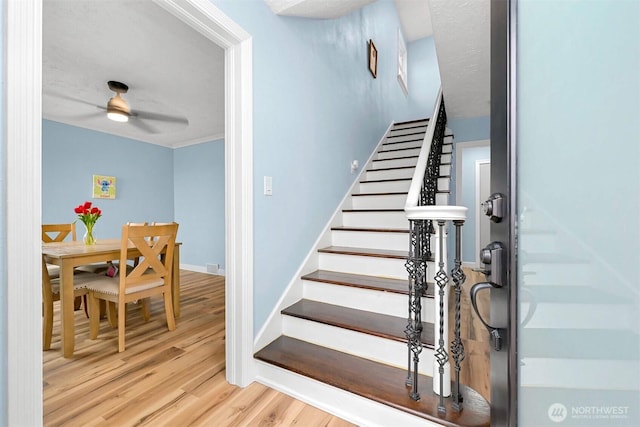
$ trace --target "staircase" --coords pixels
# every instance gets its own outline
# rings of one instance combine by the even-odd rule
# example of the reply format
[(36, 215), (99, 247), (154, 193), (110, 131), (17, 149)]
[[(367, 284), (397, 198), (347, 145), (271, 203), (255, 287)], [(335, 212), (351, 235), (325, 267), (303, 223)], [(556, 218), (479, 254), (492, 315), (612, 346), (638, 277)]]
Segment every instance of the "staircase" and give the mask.
[[(409, 246), (409, 223), (403, 210), (428, 123), (428, 119), (394, 124), (379, 145), (354, 189), (335, 218), (326, 238), (328, 245), (321, 246), (309, 264), (314, 267), (307, 273), (301, 275), (301, 298), (281, 310), (281, 335), (256, 353), (259, 380), (357, 424), (370, 426), (457, 425), (481, 426), (490, 424), (488, 403), (474, 390), (463, 386), (464, 406), (462, 412), (456, 412), (448, 404), (446, 413), (438, 413), (438, 397), (433, 392), (432, 380), (434, 352), (434, 308), (432, 283), (423, 297), (423, 323), (421, 363), (418, 369), (421, 400), (411, 400), (406, 386), (408, 353), (405, 331), (408, 313), (408, 282), (405, 264)], [(447, 204), (452, 158), (452, 137), (447, 137), (443, 148), (436, 204)], [(434, 267), (431, 259), (427, 270), (433, 275)]]

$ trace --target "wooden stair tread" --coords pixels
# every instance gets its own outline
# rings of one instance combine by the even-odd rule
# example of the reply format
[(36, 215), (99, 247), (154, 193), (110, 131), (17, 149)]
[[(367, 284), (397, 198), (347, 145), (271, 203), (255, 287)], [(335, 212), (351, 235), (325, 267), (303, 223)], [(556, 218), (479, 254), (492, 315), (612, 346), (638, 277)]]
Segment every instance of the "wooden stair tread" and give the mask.
[(342, 231), (349, 231), (370, 232), (374, 232), (403, 233), (409, 233), (409, 228), (382, 228), (368, 227), (346, 226), (336, 226), (331, 228), (331, 230)]
[(409, 120), (411, 121), (395, 122), (393, 126), (402, 125), (414, 123), (421, 122), (425, 121), (428, 122), (430, 121), (430, 118), (422, 118), (424, 119)]
[[(418, 159), (419, 156), (415, 155), (410, 155), (412, 156), (402, 156), (390, 158), (378, 159), (373, 159), (372, 162), (379, 162), (395, 160), (404, 159)], [(400, 150), (395, 150), (398, 151)]]
[[(419, 146), (415, 146), (417, 147), (397, 148), (385, 150), (380, 150), (376, 153), (378, 154), (385, 153), (393, 153), (402, 154), (401, 152), (403, 151), (420, 149), (421, 147)], [(393, 157), (395, 158), (391, 158), (391, 159), (404, 158), (406, 157)], [(388, 160), (386, 159), (374, 159), (377, 160)], [(408, 157), (414, 157), (412, 156), (405, 156)]]
[[(408, 295), (408, 280), (388, 278), (384, 277), (372, 276), (323, 270), (317, 270), (302, 277), (303, 280), (327, 283), (337, 285), (347, 286), (380, 291), (389, 292)], [(433, 297), (434, 285), (429, 283), (426, 294), (427, 297)]]
[(403, 181), (411, 181), (411, 178), (394, 178), (390, 179), (372, 180), (365, 180), (358, 182), (361, 183), (377, 183), (384, 182)]
[[(371, 312), (310, 300), (302, 299), (281, 311), (282, 314), (354, 331), (400, 342), (406, 343), (407, 341), (404, 331), (407, 326), (407, 319), (388, 315)], [(422, 321), (423, 329), (420, 339), (425, 347), (434, 349), (434, 325)]]
[[(423, 138), (417, 138), (415, 139), (406, 140), (398, 141), (389, 141), (388, 139), (381, 145), (391, 145), (405, 143), (414, 142), (423, 141)], [(391, 138), (399, 138), (403, 136), (408, 136), (406, 135), (400, 135), (398, 136), (394, 136)]]
[(375, 196), (394, 195), (406, 195), (409, 193), (405, 191), (406, 192), (392, 192), (372, 193), (362, 193), (352, 194), (350, 195), (354, 197), (361, 196)]
[(385, 209), (380, 208), (376, 209), (343, 209), (342, 212), (404, 212), (404, 209)]
[(490, 406), (483, 397), (474, 390), (465, 386), (460, 387), (464, 401), (462, 411), (458, 413), (453, 410), (449, 399), (445, 399), (446, 414), (439, 414), (437, 408), (439, 398), (432, 392), (433, 384), (430, 376), (419, 375), (418, 387), (421, 397), (420, 401), (413, 401), (409, 396), (409, 390), (405, 384), (406, 370), (386, 365), (284, 336), (283, 335), (255, 354), (255, 358), (262, 361), (347, 391), (363, 397), (445, 426), (490, 426)]
[[(387, 135), (386, 139), (393, 138), (397, 138), (406, 136), (419, 135), (423, 135), (427, 132), (425, 131), (420, 131), (416, 132), (399, 135)], [(397, 129), (397, 131), (406, 130), (404, 129)], [(392, 129), (390, 132), (393, 131)]]
[(366, 256), (386, 258), (406, 259), (408, 255), (408, 251), (389, 250), (365, 248), (346, 247), (336, 246), (330, 246), (324, 248), (318, 249), (318, 252), (325, 253), (330, 253), (348, 255)]
[(367, 169), (366, 172), (371, 172), (388, 171), (392, 170), (411, 169), (415, 169), (415, 166), (396, 166), (398, 167), (394, 167), (375, 169)]

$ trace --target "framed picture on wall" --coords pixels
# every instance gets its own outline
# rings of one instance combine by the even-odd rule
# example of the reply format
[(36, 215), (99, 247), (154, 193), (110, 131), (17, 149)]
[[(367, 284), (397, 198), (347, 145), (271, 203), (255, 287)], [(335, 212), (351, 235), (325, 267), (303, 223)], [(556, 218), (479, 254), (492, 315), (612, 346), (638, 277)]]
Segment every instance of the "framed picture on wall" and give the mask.
[(377, 73), (378, 53), (376, 48), (371, 38), (368, 43), (368, 61), (369, 69), (374, 78), (377, 78)]
[(92, 185), (93, 193), (92, 197), (100, 199), (116, 199), (116, 176), (93, 175)]

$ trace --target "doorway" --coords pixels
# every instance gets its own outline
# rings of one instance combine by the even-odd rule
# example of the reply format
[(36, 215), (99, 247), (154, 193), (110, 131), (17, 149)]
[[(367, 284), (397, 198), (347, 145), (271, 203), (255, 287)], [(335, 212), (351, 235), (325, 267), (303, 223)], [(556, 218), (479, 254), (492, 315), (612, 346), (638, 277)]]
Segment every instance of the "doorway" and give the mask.
[[(36, 2), (7, 2), (4, 9), (5, 71), (5, 126), (6, 204), (4, 208), (7, 264), (5, 277), (13, 292), (7, 292), (5, 306), (1, 308), (6, 314), (6, 359), (2, 394), (8, 396), (6, 408), (1, 408), (9, 425), (20, 424), (39, 425), (42, 421), (42, 381), (40, 295), (39, 245), (23, 243), (40, 241), (41, 183), (41, 144), (42, 102), (41, 69), (42, 4)], [(225, 49), (225, 73), (228, 77), (225, 104), (227, 113), (225, 121), (226, 243), (225, 253), (226, 269), (227, 344), (226, 349), (227, 381), (244, 387), (251, 381), (250, 363), (253, 343), (253, 264), (252, 143), (252, 44), (250, 35), (209, 2), (200, 0), (186, 0), (181, 3), (158, 0), (158, 4), (217, 44)]]

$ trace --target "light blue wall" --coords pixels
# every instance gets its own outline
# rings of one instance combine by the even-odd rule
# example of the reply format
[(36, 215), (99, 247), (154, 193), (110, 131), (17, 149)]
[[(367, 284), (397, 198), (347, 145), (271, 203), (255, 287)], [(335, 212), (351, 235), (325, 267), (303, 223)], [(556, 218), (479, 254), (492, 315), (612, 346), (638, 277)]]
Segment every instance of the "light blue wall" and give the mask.
[[(457, 168), (462, 167), (462, 177), (461, 188), (462, 196), (460, 200), (461, 205), (468, 208), (467, 219), (463, 228), (462, 241), (462, 262), (475, 262), (476, 256), (476, 216), (478, 207), (475, 202), (476, 181), (475, 172), (475, 160), (490, 159), (490, 151), (489, 147), (482, 148), (478, 147), (463, 150), (461, 165), (453, 164), (450, 199), (451, 204), (458, 200), (457, 189)], [(490, 116), (482, 116), (484, 117), (457, 119), (448, 119), (447, 126), (454, 135), (454, 153), (460, 150), (455, 145), (462, 142), (488, 140), (490, 139)], [(453, 259), (453, 245), (450, 245), (448, 252), (449, 259)]]
[(490, 116), (482, 116), (482, 117), (468, 118), (449, 118), (447, 125), (452, 131), (454, 135), (454, 143), (470, 141), (490, 139)]
[(220, 268), (225, 268), (225, 187), (224, 140), (218, 140), (177, 149), (173, 151), (174, 179), (175, 219), (180, 225), (180, 238), (183, 243), (181, 250), (181, 262), (204, 268), (206, 263), (220, 264)]
[(5, 104), (5, 86), (6, 82), (4, 73), (5, 67), (4, 59), (5, 55), (4, 41), (5, 37), (4, 28), (4, 16), (5, 8), (0, 6), (0, 39), (2, 42), (2, 55), (0, 55), (0, 97), (3, 101), (0, 104), (0, 216), (0, 426), (6, 425), (8, 421), (7, 414), (7, 309), (7, 293), (8, 285), (6, 264), (7, 266), (6, 247), (6, 172), (5, 167), (6, 157), (5, 114), (4, 108)]
[[(519, 292), (534, 292), (544, 286), (550, 303), (538, 307), (547, 312), (518, 329), (520, 366), (519, 426), (553, 425), (547, 411), (554, 404), (563, 404), (568, 418), (558, 425), (582, 426), (640, 425), (639, 319), (640, 207), (640, 1), (519, 1), (518, 11), (517, 114), (517, 140), (520, 234), (533, 227), (554, 232), (555, 239), (539, 243), (532, 237), (523, 241), (519, 253)], [(574, 411), (592, 407), (609, 412), (600, 412), (604, 417), (573, 418)], [(536, 264), (536, 255), (548, 253), (561, 252), (554, 263)], [(607, 418), (612, 408), (626, 408), (617, 419)], [(598, 363), (591, 369), (581, 369), (586, 359), (595, 359)], [(552, 374), (546, 389), (529, 385), (546, 380)], [(540, 329), (531, 325), (545, 321), (547, 329)], [(534, 354), (551, 355), (541, 361)], [(583, 300), (596, 302), (591, 304), (577, 304)], [(524, 275), (537, 268), (537, 275)], [(560, 353), (553, 352), (559, 346), (565, 350)]]
[[(411, 111), (409, 102), (397, 82), (397, 33), (399, 21), (393, 0), (381, 0), (339, 19), (317, 20), (275, 16), (263, 0), (242, 1), (213, 0), (214, 4), (252, 35), (253, 44), (254, 146), (254, 333), (261, 327), (355, 177), (350, 172), (351, 161), (355, 159), (364, 164), (391, 121), (415, 118), (426, 113)], [(373, 79), (367, 67), (367, 42), (372, 38), (378, 50), (378, 79)], [(273, 176), (273, 196), (262, 196), (263, 176)]]
[[(43, 206), (42, 223), (70, 222), (76, 219), (73, 208), (85, 201), (90, 201), (104, 212), (96, 224), (94, 234), (97, 239), (120, 237), (122, 225), (128, 222), (173, 221), (174, 215), (173, 155), (171, 149), (116, 136), (50, 121), (43, 119), (42, 138), (42, 184)], [(92, 199), (92, 174), (116, 176), (116, 200)], [(79, 238), (84, 232), (84, 226), (79, 222), (78, 227)]]
[(416, 119), (431, 116), (440, 84), (440, 77), (435, 48), (435, 43), (433, 37), (427, 37), (407, 43), (408, 74), (409, 107), (417, 114)]

